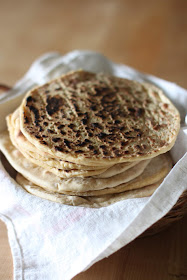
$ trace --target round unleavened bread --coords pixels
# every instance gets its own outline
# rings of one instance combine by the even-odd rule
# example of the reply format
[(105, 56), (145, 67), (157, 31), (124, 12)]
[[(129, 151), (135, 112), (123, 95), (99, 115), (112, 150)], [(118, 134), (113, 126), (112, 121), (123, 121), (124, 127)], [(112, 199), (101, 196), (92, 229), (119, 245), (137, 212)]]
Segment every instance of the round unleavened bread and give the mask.
[[(16, 119), (16, 123), (12, 120), (14, 116), (10, 114), (7, 118), (7, 123), (9, 131), (10, 139), (12, 143), (23, 155), (25, 157), (29, 160), (35, 164), (40, 166), (60, 177), (64, 178), (77, 177), (86, 177), (93, 176), (96, 178), (108, 178), (123, 172), (127, 170), (137, 164), (139, 162), (128, 162), (116, 164), (112, 166), (108, 166), (102, 169), (99, 169), (91, 170), (89, 166), (89, 170), (79, 169), (64, 169), (55, 167), (53, 158), (52, 160), (51, 158), (52, 164), (49, 164), (49, 160), (43, 160), (40, 158), (35, 158), (36, 150), (35, 148), (35, 153), (31, 154), (25, 149), (23, 148), (26, 148), (30, 146), (34, 146), (32, 144), (28, 144), (28, 141), (20, 131), (19, 126), (19, 121), (20, 120)], [(76, 167), (76, 163), (71, 165), (72, 167)], [(32, 148), (34, 152), (34, 147), (30, 147)], [(84, 169), (85, 166), (82, 165)]]
[[(28, 178), (27, 174), (25, 173), (28, 180), (30, 178), (33, 183), (48, 191), (52, 191), (61, 193), (69, 195), (84, 196), (82, 197), (90, 196), (88, 197), (120, 193), (125, 191), (143, 188), (144, 187), (155, 183), (164, 178), (170, 171), (172, 167), (172, 162), (171, 157), (167, 154), (163, 154), (158, 156), (151, 160), (142, 173), (133, 179), (130, 180), (123, 183), (119, 184), (121, 178), (116, 178), (119, 176), (113, 176), (111, 183), (109, 179), (107, 181), (102, 179), (97, 181), (100, 185), (104, 184), (108, 181), (107, 187), (101, 189), (88, 190), (86, 191), (89, 182), (93, 182), (92, 177), (90, 181), (82, 181), (82, 186), (78, 189), (82, 188), (82, 191), (76, 191), (74, 190), (68, 191), (66, 185), (66, 181), (61, 182), (58, 186), (58, 190), (55, 190), (55, 187), (51, 188), (51, 184), (47, 184), (43, 179), (37, 180), (37, 178), (31, 177)], [(137, 169), (133, 168), (128, 171), (132, 175)], [(128, 174), (124, 174), (126, 178)], [(70, 187), (72, 182), (70, 181)], [(115, 185), (112, 187), (112, 183)], [(118, 180), (117, 182), (114, 180)], [(74, 189), (76, 188), (71, 188)]]
[(113, 176), (109, 178), (95, 178), (91, 177), (85, 178), (78, 177), (70, 178), (61, 178), (41, 167), (36, 165), (25, 158), (18, 149), (15, 148), (12, 144), (9, 137), (8, 132), (5, 132), (0, 135), (0, 148), (7, 159), (12, 166), (20, 173), (26, 178), (36, 184), (46, 189), (61, 193), (72, 191), (73, 192), (86, 192), (92, 190), (100, 190), (106, 188), (112, 188), (129, 181), (135, 178), (141, 174), (149, 163), (151, 160), (145, 160), (140, 162), (133, 167), (117, 175)]
[(42, 86), (36, 88), (30, 91), (23, 100), (20, 109), (20, 124), (21, 130), (27, 139), (39, 149), (61, 159), (79, 164), (102, 166), (106, 164), (141, 160), (154, 157), (160, 154), (167, 152), (173, 146), (180, 127), (180, 117), (178, 111), (160, 89), (152, 85), (106, 75), (101, 73), (97, 74), (80, 70), (69, 73)]
[(162, 180), (165, 178), (172, 168), (172, 162), (171, 157), (167, 154), (162, 154), (158, 156), (154, 158), (153, 158), (141, 174), (133, 179), (125, 183), (123, 183), (114, 187), (97, 190), (92, 190), (85, 192), (65, 192), (63, 193), (67, 194), (82, 196), (99, 196), (109, 194), (113, 194), (120, 193), (124, 191), (138, 189), (145, 187), (145, 186), (153, 184), (160, 180)]
[(22, 186), (25, 190), (31, 194), (39, 197), (45, 199), (58, 203), (64, 204), (66, 205), (86, 207), (94, 208), (105, 207), (122, 200), (136, 198), (148, 197), (152, 195), (162, 182), (162, 179), (157, 182), (151, 185), (149, 185), (139, 189), (127, 191), (115, 194), (111, 194), (99, 196), (91, 197), (85, 197), (77, 196), (62, 194), (57, 193), (48, 191), (36, 185), (29, 181), (20, 174), (18, 172), (16, 179), (16, 180), (20, 186)]

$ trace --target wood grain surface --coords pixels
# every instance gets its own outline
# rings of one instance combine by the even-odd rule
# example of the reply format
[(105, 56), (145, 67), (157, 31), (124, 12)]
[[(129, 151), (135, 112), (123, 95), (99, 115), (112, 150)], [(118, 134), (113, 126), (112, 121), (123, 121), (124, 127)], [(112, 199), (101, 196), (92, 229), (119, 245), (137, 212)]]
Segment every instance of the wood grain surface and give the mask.
[[(32, 61), (45, 52), (54, 51), (65, 53), (75, 49), (89, 49), (103, 53), (115, 62), (127, 64), (142, 71), (153, 74), (177, 83), (187, 88), (186, 72), (187, 68), (187, 0), (141, 0), (99, 0), (89, 1), (83, 0), (65, 1), (35, 0), (29, 1), (19, 0), (15, 1), (5, 0), (0, 0), (0, 82), (12, 85), (27, 71)], [(91, 268), (75, 277), (74, 280), (122, 280), (166, 280), (187, 279), (187, 218), (182, 219), (168, 229), (152, 237), (137, 239), (111, 256), (95, 264)], [(5, 225), (0, 221), (0, 280), (6, 280), (13, 279), (13, 265)]]

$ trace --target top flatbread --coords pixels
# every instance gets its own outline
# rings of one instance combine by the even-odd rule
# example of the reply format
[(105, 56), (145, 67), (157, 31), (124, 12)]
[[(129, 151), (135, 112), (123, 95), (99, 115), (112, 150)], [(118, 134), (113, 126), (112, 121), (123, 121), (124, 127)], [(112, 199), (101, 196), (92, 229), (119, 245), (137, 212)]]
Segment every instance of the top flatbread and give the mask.
[(44, 85), (30, 91), (23, 100), (20, 111), (20, 122), (21, 130), (25, 137), (39, 149), (61, 159), (84, 165), (101, 165), (113, 163), (141, 160), (154, 157), (171, 149), (174, 144), (180, 125), (180, 118), (177, 110), (170, 101), (166, 98), (161, 90), (154, 86), (116, 77), (108, 76), (104, 74), (96, 74), (79, 70), (65, 75)]

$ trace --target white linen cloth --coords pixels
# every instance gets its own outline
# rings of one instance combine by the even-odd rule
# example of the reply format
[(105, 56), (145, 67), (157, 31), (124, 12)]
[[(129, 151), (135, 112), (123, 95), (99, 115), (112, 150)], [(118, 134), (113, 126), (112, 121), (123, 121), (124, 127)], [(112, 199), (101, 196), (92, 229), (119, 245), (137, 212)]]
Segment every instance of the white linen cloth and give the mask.
[(173, 159), (177, 163), (154, 194), (149, 198), (130, 199), (118, 202), (112, 205), (98, 209), (68, 206), (55, 203), (39, 198), (27, 193), (11, 178), (0, 163), (0, 217), (6, 224), (8, 228), (8, 235), (13, 257), (14, 269), (14, 279), (39, 280), (66, 280), (70, 279), (99, 260), (110, 255), (133, 240), (154, 223), (164, 216), (174, 205), (187, 186), (187, 126), (184, 121), (187, 113), (187, 91), (174, 84), (152, 76), (143, 74), (127, 66), (113, 63), (102, 55), (91, 51), (74, 51), (63, 56), (57, 53), (48, 53), (36, 60), (23, 78), (7, 93), (1, 96), (0, 103), (0, 131), (6, 129), (5, 116), (18, 106), (24, 94), (35, 85), (39, 85), (70, 70), (81, 68), (95, 72), (104, 72), (123, 77), (154, 83), (164, 90), (166, 94), (180, 110), (182, 122), (182, 127), (174, 147), (171, 152)]

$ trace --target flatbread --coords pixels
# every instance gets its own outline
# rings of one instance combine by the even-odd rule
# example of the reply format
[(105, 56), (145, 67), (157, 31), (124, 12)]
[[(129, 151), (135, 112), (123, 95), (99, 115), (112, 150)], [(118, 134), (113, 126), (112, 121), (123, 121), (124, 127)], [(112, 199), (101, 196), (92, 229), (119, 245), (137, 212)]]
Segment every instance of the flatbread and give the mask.
[(141, 174), (149, 163), (151, 160), (146, 160), (142, 161), (135, 166), (131, 168), (126, 171), (114, 176), (107, 178), (92, 178), (94, 177), (83, 178), (77, 177), (64, 179), (59, 177), (43, 168), (34, 164), (26, 159), (20, 152), (20, 151), (13, 146), (6, 131), (0, 135), (0, 148), (6, 157), (9, 162), (14, 168), (16, 170), (29, 180), (38, 185), (46, 189), (61, 193), (66, 191), (79, 192), (85, 192), (91, 190), (98, 190), (106, 188), (112, 188), (121, 184), (129, 181), (135, 178)]
[(178, 111), (160, 89), (154, 86), (107, 75), (101, 73), (97, 74), (79, 70), (67, 74), (44, 85), (31, 90), (23, 100), (20, 109), (20, 124), (21, 130), (27, 139), (39, 149), (61, 159), (83, 165), (96, 166), (115, 163), (148, 159), (169, 151), (174, 144), (180, 127), (180, 116)]
[(18, 172), (16, 179), (19, 185), (23, 187), (29, 193), (39, 197), (45, 199), (55, 202), (68, 205), (94, 208), (105, 207), (122, 200), (136, 198), (147, 197), (151, 196), (154, 192), (159, 186), (161, 184), (162, 180), (159, 181), (151, 185), (146, 186), (140, 189), (127, 191), (121, 193), (109, 195), (105, 195), (93, 197), (88, 197), (74, 196), (56, 193), (54, 192), (47, 191), (29, 181), (20, 174)]
[[(94, 176), (95, 174), (95, 178), (108, 178), (123, 172), (127, 170), (137, 164), (139, 162), (128, 162), (124, 163), (116, 164), (111, 167), (109, 166), (102, 169), (100, 169), (96, 168), (95, 170), (84, 170), (79, 169), (80, 165), (79, 164), (78, 169), (67, 169), (59, 168), (60, 163), (57, 168), (55, 163), (54, 165), (54, 160), (57, 162), (58, 160), (53, 159), (48, 159), (42, 160), (42, 157), (35, 157), (36, 153), (36, 150), (32, 144), (28, 143), (28, 141), (20, 131), (19, 126), (19, 121), (17, 117), (15, 120), (14, 113), (13, 115), (9, 115), (7, 118), (7, 123), (9, 131), (10, 138), (14, 146), (22, 153), (24, 157), (31, 161), (33, 163), (42, 167), (58, 176), (63, 178), (78, 177), (85, 177)], [(29, 153), (26, 149), (31, 146), (33, 146), (29, 149), (33, 149), (33, 153)], [(72, 164), (71, 167), (76, 167), (76, 164)], [(85, 166), (82, 165), (83, 169)], [(52, 164), (48, 164), (51, 163), (52, 160)], [(92, 168), (94, 169), (94, 165)], [(91, 167), (87, 168), (91, 169)]]
[(125, 183), (123, 183), (114, 187), (97, 190), (92, 190), (84, 192), (65, 192), (63, 193), (67, 194), (82, 196), (98, 196), (107, 194), (111, 194), (120, 193), (124, 191), (138, 189), (148, 185), (153, 184), (162, 179), (165, 178), (172, 168), (172, 162), (171, 158), (168, 154), (163, 154), (156, 157), (152, 159), (145, 169), (143, 173), (135, 178)]

